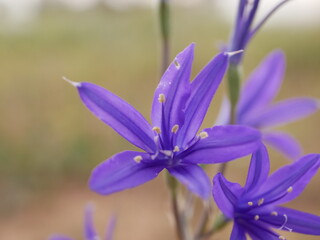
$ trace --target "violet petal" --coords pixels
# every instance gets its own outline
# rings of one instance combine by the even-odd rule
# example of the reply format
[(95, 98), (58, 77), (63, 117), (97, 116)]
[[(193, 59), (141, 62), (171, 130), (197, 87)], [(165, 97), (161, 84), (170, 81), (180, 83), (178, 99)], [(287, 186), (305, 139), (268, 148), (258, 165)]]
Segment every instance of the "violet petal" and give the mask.
[(238, 199), (238, 197), (242, 194), (243, 190), (241, 186), (237, 183), (232, 183), (226, 180), (222, 174), (220, 173), (219, 173), (214, 177), (213, 182), (213, 187), (212, 192), (214, 199), (216, 203), (219, 208), (227, 218), (232, 219), (234, 216), (234, 208)]
[(244, 230), (235, 222), (233, 226), (232, 232), (230, 238), (230, 240), (246, 240), (246, 238)]
[(194, 164), (184, 164), (186, 165), (181, 165), (166, 169), (170, 172), (170, 174), (176, 178), (183, 184), (192, 192), (204, 199), (208, 199), (210, 195), (211, 185), (210, 179), (202, 168)]
[(263, 132), (262, 135), (263, 141), (270, 145), (279, 151), (283, 154), (290, 159), (295, 160), (299, 158), (302, 154), (302, 149), (300, 145), (297, 140), (292, 137), (292, 136), (286, 133), (273, 131), (271, 132)]
[(268, 176), (270, 168), (270, 165), (269, 158), (267, 150), (263, 144), (261, 144), (261, 146), (257, 151), (252, 154), (252, 156), (249, 169), (247, 178), (246, 183), (244, 188), (247, 193), (250, 192), (254, 191), (261, 186), (261, 184), (265, 182)]
[(319, 100), (311, 98), (304, 98), (294, 98), (282, 101), (277, 103), (256, 115), (256, 116), (251, 118), (246, 124), (259, 128), (272, 127), (283, 125), (303, 118), (316, 112), (319, 108)]
[(148, 152), (154, 152), (156, 148), (154, 141), (154, 135), (150, 125), (142, 115), (129, 104), (117, 96), (105, 89), (92, 83), (82, 82), (77, 86), (81, 99), (88, 109), (97, 117), (112, 128), (131, 143)]
[[(192, 65), (194, 54), (194, 44), (189, 45), (189, 46), (176, 56), (175, 60), (172, 62), (164, 74), (155, 92), (153, 101), (151, 118), (154, 126), (162, 128), (162, 132), (170, 132), (172, 127), (177, 124), (181, 126), (183, 122), (184, 118), (183, 110), (185, 107), (186, 102), (190, 94), (190, 77)], [(165, 100), (164, 104), (159, 101), (159, 97), (160, 93), (164, 95)]]
[(112, 156), (110, 159), (106, 160), (97, 166), (92, 172), (89, 182), (90, 188), (94, 191), (100, 194), (105, 195), (120, 191), (126, 189), (135, 187), (153, 179), (163, 170), (164, 166), (160, 166), (158, 162), (151, 162), (149, 154), (144, 153), (140, 152), (130, 151), (125, 151)]
[(208, 108), (215, 93), (225, 73), (226, 69), (228, 65), (228, 58), (227, 54), (221, 53), (215, 57), (204, 67), (191, 84), (191, 88), (192, 90), (191, 95), (187, 103), (185, 111), (185, 119), (184, 124), (179, 131), (177, 137), (177, 146), (185, 146), (189, 141), (193, 139), (199, 129), (201, 125)]
[(207, 133), (208, 137), (201, 139), (191, 147), (184, 152), (182, 157), (184, 162), (197, 163), (219, 163), (228, 161), (245, 156), (257, 150), (261, 143), (259, 138), (261, 137), (260, 132), (256, 130), (249, 127), (243, 126), (232, 125), (228, 126), (218, 126), (208, 129), (204, 129), (203, 132)]
[(243, 88), (242, 88), (238, 105), (238, 121), (242, 123), (246, 118), (253, 111), (265, 106), (271, 102), (278, 92), (282, 83), (285, 67), (285, 59), (284, 54), (280, 51), (274, 51), (267, 56), (253, 73), (249, 77)]

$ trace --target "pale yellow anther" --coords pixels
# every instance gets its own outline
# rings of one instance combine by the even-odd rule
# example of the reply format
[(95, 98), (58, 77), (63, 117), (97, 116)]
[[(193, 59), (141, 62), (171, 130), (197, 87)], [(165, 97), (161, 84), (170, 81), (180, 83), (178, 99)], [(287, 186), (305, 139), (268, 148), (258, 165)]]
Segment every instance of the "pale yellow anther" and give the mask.
[(288, 193), (291, 193), (293, 191), (293, 187), (291, 185), (287, 190)]
[(172, 128), (172, 130), (170, 130), (174, 133), (178, 133), (177, 132), (179, 129), (179, 125), (175, 124)]
[(140, 163), (142, 160), (143, 159), (141, 155), (137, 155), (139, 156), (136, 156), (133, 158), (135, 162)]
[(154, 127), (151, 129), (159, 134), (161, 133), (161, 129), (158, 127)]
[(273, 216), (278, 216), (278, 213), (276, 211), (272, 211), (271, 214)]
[(159, 94), (158, 100), (160, 103), (164, 103), (166, 100), (166, 98), (164, 94)]
[(263, 204), (264, 200), (264, 198), (262, 198), (258, 200), (258, 206), (261, 206)]
[(283, 236), (279, 236), (279, 239), (283, 240), (287, 239)]
[(249, 207), (250, 206), (253, 206), (253, 202), (249, 201), (251, 202), (248, 202)]
[(208, 137), (209, 136), (207, 132), (203, 131), (202, 133), (201, 131), (199, 135), (201, 139), (204, 139)]
[(260, 215), (255, 215), (254, 218), (254, 220), (258, 221), (260, 217), (258, 216)]
[(174, 60), (175, 67), (178, 69), (180, 69), (180, 65), (178, 61), (176, 60)]
[(173, 150), (173, 152), (179, 152), (180, 150), (181, 149), (177, 146), (175, 146)]

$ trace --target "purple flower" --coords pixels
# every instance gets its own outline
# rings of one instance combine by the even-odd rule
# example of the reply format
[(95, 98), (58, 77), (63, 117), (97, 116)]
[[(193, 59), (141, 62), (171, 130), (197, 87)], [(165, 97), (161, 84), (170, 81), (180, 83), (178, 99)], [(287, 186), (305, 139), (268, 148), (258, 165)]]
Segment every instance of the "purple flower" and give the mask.
[[(261, 130), (263, 141), (269, 144), (281, 152), (286, 156), (292, 159), (296, 159), (301, 156), (301, 148), (298, 142), (292, 137), (285, 133), (277, 131), (271, 131), (268, 129), (289, 123), (305, 117), (319, 110), (320, 104), (318, 99), (303, 97), (287, 99), (274, 104), (272, 101), (276, 96), (281, 86), (285, 70), (285, 55), (280, 51), (274, 51), (268, 55), (250, 76), (244, 85), (241, 91), (239, 101), (237, 106), (236, 123), (253, 127)], [(217, 123), (222, 124), (226, 124), (229, 120), (230, 105), (226, 99), (223, 104), (219, 119)]]
[[(256, 33), (268, 19), (272, 16), (274, 12), (278, 9), (285, 3), (290, 0), (283, 0), (281, 1), (265, 15), (255, 27), (252, 26), (261, 0), (250, 0), (252, 1), (244, 0), (239, 0), (239, 4), (238, 9), (234, 30), (231, 38), (229, 46), (228, 51), (236, 51), (241, 49), (244, 50), (249, 42)], [(238, 54), (231, 57), (230, 61), (232, 65), (237, 65), (241, 62), (243, 54)]]
[[(85, 212), (84, 225), (84, 236), (86, 240), (96, 240), (100, 239), (96, 231), (93, 223), (92, 210), (92, 206), (90, 205), (89, 204), (86, 208)], [(112, 240), (115, 227), (116, 220), (113, 216), (108, 225), (107, 231), (104, 239), (107, 240)], [(65, 236), (59, 235), (55, 235), (51, 237), (50, 236), (49, 240), (72, 240), (74, 239)]]
[(223, 77), (228, 64), (228, 54), (219, 54), (199, 73), (192, 83), (189, 82), (193, 58), (194, 44), (192, 44), (178, 55), (163, 76), (155, 92), (151, 116), (153, 125), (149, 124), (141, 114), (125, 101), (105, 89), (90, 83), (72, 83), (77, 87), (83, 103), (100, 119), (111, 127), (131, 143), (146, 152), (130, 151), (124, 151), (113, 156), (99, 165), (93, 170), (89, 184), (92, 190), (104, 195), (140, 185), (156, 177), (163, 169), (167, 169), (171, 175), (187, 186), (189, 190), (203, 198), (208, 198), (210, 194), (210, 180), (203, 170), (196, 164), (215, 163), (225, 162), (251, 153), (259, 146), (260, 134), (255, 130), (241, 126), (224, 126), (205, 129), (197, 135), (198, 130), (206, 113), (213, 96)]
[(228, 219), (232, 219), (234, 223), (230, 239), (233, 240), (245, 240), (247, 233), (253, 240), (270, 239), (286, 239), (270, 229), (289, 231), (312, 235), (320, 235), (320, 217), (277, 205), (291, 201), (301, 193), (311, 179), (316, 173), (320, 165), (320, 154), (310, 154), (289, 165), (283, 167), (268, 177), (269, 167), (269, 160), (266, 148), (263, 145), (257, 152), (252, 155), (249, 171), (245, 186), (243, 188), (238, 184), (227, 181), (221, 173), (217, 174), (214, 179), (213, 196), (219, 208)]

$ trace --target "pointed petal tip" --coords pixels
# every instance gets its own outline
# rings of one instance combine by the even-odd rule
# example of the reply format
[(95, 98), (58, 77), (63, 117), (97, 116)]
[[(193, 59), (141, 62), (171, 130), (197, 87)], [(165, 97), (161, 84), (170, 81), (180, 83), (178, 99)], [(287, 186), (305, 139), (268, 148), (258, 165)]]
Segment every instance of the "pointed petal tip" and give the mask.
[(242, 49), (240, 50), (239, 50), (231, 52), (224, 52), (224, 55), (230, 57), (241, 53), (245, 51)]
[(81, 83), (80, 82), (76, 82), (72, 81), (64, 76), (63, 75), (62, 79), (67, 82), (73, 86), (79, 88), (77, 87), (81, 87)]

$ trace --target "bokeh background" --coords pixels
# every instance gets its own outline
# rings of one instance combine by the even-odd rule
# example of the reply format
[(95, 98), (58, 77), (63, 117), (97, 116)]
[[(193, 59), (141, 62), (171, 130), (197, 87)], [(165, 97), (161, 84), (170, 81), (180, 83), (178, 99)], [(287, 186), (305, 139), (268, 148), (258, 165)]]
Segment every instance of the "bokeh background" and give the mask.
[[(62, 233), (82, 240), (83, 211), (87, 202), (93, 202), (96, 207), (95, 215), (96, 225), (102, 236), (108, 219), (115, 213), (118, 217), (115, 240), (126, 239), (175, 239), (170, 212), (169, 198), (163, 176), (140, 187), (106, 197), (99, 196), (88, 189), (87, 180), (93, 167), (113, 154), (133, 147), (90, 113), (81, 103), (75, 90), (60, 78), (64, 75), (75, 81), (89, 81), (105, 87), (131, 103), (149, 119), (153, 92), (160, 78), (160, 39), (156, 0), (111, 0), (105, 1), (81, 0), (0, 0), (0, 113), (0, 239), (11, 240), (45, 240), (53, 233)], [(315, 0), (295, 0), (283, 7), (254, 40), (246, 53), (244, 73), (248, 75), (267, 53), (276, 48), (282, 48), (287, 56), (287, 73), (278, 99), (297, 96), (307, 96), (320, 97), (320, 33), (319, 2)], [(172, 57), (192, 41), (197, 44), (193, 69), (193, 77), (218, 51), (218, 46), (228, 39), (237, 4), (237, 0), (195, 0), (181, 1), (175, 0), (171, 9)], [(306, 153), (319, 152), (319, 132), (320, 113), (308, 118), (280, 128), (291, 133), (299, 139)], [(320, 215), (320, 195), (319, 186), (320, 178), (319, 174), (300, 197), (289, 204), (299, 209)], [(227, 177), (232, 180), (243, 182), (249, 162), (247, 158), (228, 164)], [(225, 88), (222, 83), (203, 126), (209, 127), (214, 123)], [(272, 170), (289, 162), (279, 154), (271, 151)], [(275, 1), (265, 1), (259, 11), (262, 15)], [(320, 238), (288, 234), (288, 239), (318, 239)], [(230, 227), (212, 239), (227, 239)], [(207, 171), (212, 178), (215, 172), (214, 167)]]

